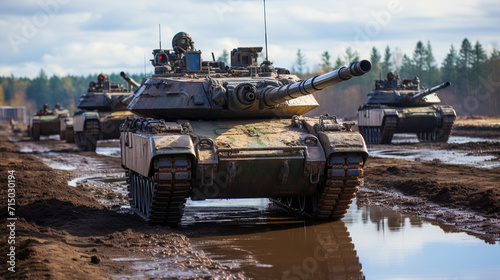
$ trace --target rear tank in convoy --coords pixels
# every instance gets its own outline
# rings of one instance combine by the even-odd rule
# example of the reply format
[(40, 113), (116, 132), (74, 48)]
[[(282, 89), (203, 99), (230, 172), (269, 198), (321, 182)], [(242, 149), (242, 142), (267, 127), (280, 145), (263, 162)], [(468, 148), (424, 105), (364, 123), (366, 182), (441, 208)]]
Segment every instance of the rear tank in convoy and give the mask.
[[(84, 151), (95, 151), (98, 140), (118, 139), (120, 136), (119, 126), (128, 118), (133, 118), (134, 114), (126, 109), (127, 103), (126, 98), (132, 94), (132, 92), (119, 83), (111, 83), (106, 75), (100, 74), (97, 78), (97, 83), (93, 81), (89, 82), (89, 87), (86, 93), (82, 95), (77, 105), (79, 109), (75, 114), (72, 120), (68, 120), (64, 126), (68, 131), (73, 131), (79, 150)], [(133, 87), (137, 87), (140, 85), (121, 71), (121, 76)]]
[[(54, 109), (49, 109), (48, 104), (44, 104), (43, 108), (36, 112), (30, 119), (30, 123), (28, 128), (28, 132), (31, 138), (36, 141), (40, 140), (40, 136), (45, 136), (56, 135), (60, 134), (60, 127), (61, 120), (69, 118), (69, 111), (61, 107), (59, 103), (57, 103)], [(64, 136), (61, 133), (60, 138), (64, 140)]]
[(152, 223), (175, 225), (179, 223), (183, 215), (186, 198), (190, 197), (193, 201), (214, 198), (271, 198), (280, 205), (299, 211), (308, 218), (324, 221), (342, 219), (354, 197), (363, 175), (363, 167), (368, 155), (365, 143), (361, 135), (351, 130), (352, 123), (340, 123), (335, 116), (305, 117), (301, 115), (319, 106), (312, 93), (368, 72), (371, 68), (371, 62), (364, 60), (325, 74), (301, 81), (284, 68), (274, 67), (270, 61), (256, 62), (262, 47), (236, 48), (231, 51), (231, 67), (220, 61), (203, 61), (190, 36), (180, 31), (172, 40), (173, 50), (157, 49), (153, 51), (155, 74), (145, 79), (131, 98), (128, 109), (144, 118), (129, 119), (121, 126), (121, 161), (128, 179), (130, 204), (144, 217)]
[(387, 144), (391, 143), (394, 133), (415, 133), (420, 141), (425, 142), (447, 142), (450, 136), (456, 116), (455, 110), (450, 105), (438, 105), (441, 101), (436, 93), (439, 90), (448, 87), (450, 83), (446, 82), (431, 88), (427, 89), (421, 85), (419, 78), (401, 80), (392, 72), (387, 73), (387, 80), (376, 80), (374, 89), (369, 93), (365, 103), (358, 110), (358, 124), (360, 133), (364, 136), (366, 143), (381, 144)]

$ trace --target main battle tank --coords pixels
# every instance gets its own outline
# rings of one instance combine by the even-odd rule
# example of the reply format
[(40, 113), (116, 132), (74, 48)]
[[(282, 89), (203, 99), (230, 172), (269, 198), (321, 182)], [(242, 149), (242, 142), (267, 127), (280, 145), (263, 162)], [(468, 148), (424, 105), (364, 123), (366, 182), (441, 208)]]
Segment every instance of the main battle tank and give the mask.
[[(119, 126), (128, 117), (133, 117), (133, 113), (129, 112), (126, 107), (128, 103), (124, 99), (133, 93), (128, 90), (119, 83), (110, 83), (106, 75), (99, 74), (97, 83), (91, 81), (87, 92), (81, 97), (77, 106), (80, 110), (76, 112), (73, 118), (73, 128), (76, 140), (79, 150), (84, 151), (95, 151), (98, 140), (117, 139), (120, 137)], [(137, 87), (140, 85), (134, 81), (121, 71), (121, 76), (133, 87)], [(67, 122), (67, 129), (71, 129), (70, 122)]]
[(342, 218), (356, 193), (368, 154), (363, 138), (359, 133), (350, 130), (352, 123), (341, 123), (332, 115), (312, 118), (300, 116), (319, 105), (311, 94), (369, 71), (372, 64), (366, 60), (355, 62), (332, 72), (302, 81), (285, 69), (273, 67), (269, 60), (257, 65), (258, 55), (262, 48), (236, 48), (231, 51), (231, 68), (221, 61), (202, 61), (200, 51), (194, 49), (194, 43), (188, 34), (180, 32), (173, 39), (173, 50), (157, 49), (153, 51), (155, 74), (145, 79), (132, 97), (127, 109), (145, 118), (126, 121), (121, 128), (121, 161), (128, 177), (130, 205), (152, 223), (177, 225), (182, 217), (186, 198), (201, 200), (212, 198), (271, 198), (280, 205), (300, 211), (307, 217), (319, 220), (334, 220)]
[(38, 141), (42, 135), (44, 136), (55, 135), (60, 134), (60, 120), (64, 119), (69, 117), (69, 111), (66, 109), (62, 109), (58, 103), (53, 110), (49, 109), (47, 104), (45, 104), (42, 109), (37, 112), (31, 117), (29, 126), (28, 131), (32, 139)]
[(364, 104), (358, 110), (358, 122), (359, 130), (365, 138), (366, 143), (380, 143), (387, 144), (391, 143), (394, 133), (416, 133), (419, 140), (427, 142), (447, 142), (451, 133), (456, 114), (455, 110), (451, 106), (445, 105), (436, 105), (441, 102), (436, 93), (439, 90), (448, 87), (450, 83), (446, 82), (437, 86), (427, 89), (422, 86), (418, 78), (401, 80), (392, 72), (387, 73), (387, 80), (376, 80), (374, 89), (369, 94)]

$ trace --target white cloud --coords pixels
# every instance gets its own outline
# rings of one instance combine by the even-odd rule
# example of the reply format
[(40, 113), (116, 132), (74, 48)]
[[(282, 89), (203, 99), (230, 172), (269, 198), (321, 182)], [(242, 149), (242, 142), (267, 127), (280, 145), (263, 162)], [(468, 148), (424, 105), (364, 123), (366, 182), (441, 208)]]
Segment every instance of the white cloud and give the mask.
[[(149, 68), (152, 49), (158, 47), (158, 24), (162, 24), (162, 46), (169, 49), (172, 36), (179, 31), (188, 32), (193, 38), (196, 48), (204, 51), (204, 59), (211, 59), (211, 51), (218, 57), (224, 48), (229, 51), (238, 46), (264, 46), (262, 1), (216, 0), (211, 1), (187, 0), (180, 3), (161, 1), (103, 1), (33, 0), (28, 3), (3, 1), (0, 5), (0, 32), (4, 37), (0, 42), (0, 74), (35, 75), (44, 67), (48, 75), (69, 73), (82, 74), (125, 70), (129, 72), (143, 73), (145, 55)], [(321, 53), (328, 50), (333, 60), (350, 46), (359, 52), (362, 58), (368, 58), (373, 45), (382, 52), (386, 45), (400, 49), (410, 57), (418, 40), (431, 42), (437, 62), (441, 64), (452, 43), (458, 49), (462, 40), (466, 37), (473, 42), (479, 40), (485, 47), (500, 40), (500, 6), (493, 0), (469, 1), (415, 1), (400, 0), (344, 2), (325, 0), (302, 1), (294, 0), (267, 1), (269, 46), (269, 54), (276, 66), (290, 68), (294, 62), (296, 51), (300, 48), (307, 57), (307, 66), (312, 70), (321, 60)], [(9, 34), (18, 35), (17, 53), (9, 38)], [(76, 63), (72, 57), (76, 49), (84, 59)], [(58, 6), (45, 6), (39, 3), (58, 3)], [(393, 5), (399, 8), (394, 13)]]

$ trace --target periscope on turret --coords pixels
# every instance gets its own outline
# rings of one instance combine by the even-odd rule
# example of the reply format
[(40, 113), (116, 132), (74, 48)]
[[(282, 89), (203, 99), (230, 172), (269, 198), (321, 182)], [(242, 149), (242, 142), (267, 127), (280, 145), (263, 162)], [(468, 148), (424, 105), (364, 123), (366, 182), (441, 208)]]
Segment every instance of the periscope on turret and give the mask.
[(346, 67), (302, 81), (286, 69), (273, 66), (271, 61), (257, 62), (262, 47), (241, 47), (231, 50), (231, 67), (220, 61), (202, 61), (200, 50), (195, 50), (193, 39), (186, 33), (180, 32), (173, 37), (171, 50), (153, 49), (154, 74), (144, 79), (133, 95), (127, 109), (145, 118), (125, 121), (121, 128), (121, 161), (126, 173), (131, 207), (151, 223), (177, 225), (181, 220), (186, 199), (190, 197), (193, 201), (214, 198), (270, 198), (277, 204), (295, 210), (308, 218), (326, 221), (342, 218), (354, 197), (363, 174), (363, 167), (368, 155), (365, 143), (361, 135), (351, 130), (351, 123), (340, 123), (335, 116), (327, 115), (312, 118), (300, 116), (319, 106), (312, 93), (371, 71), (371, 63), (366, 60), (352, 63)]
[(366, 143), (379, 144), (387, 144), (391, 143), (394, 133), (414, 133), (421, 142), (447, 142), (450, 137), (456, 115), (455, 109), (448, 105), (438, 105), (441, 101), (436, 93), (441, 90), (451, 85), (448, 81), (429, 89), (422, 86), (418, 77), (411, 79), (400, 80), (398, 75), (388, 72), (386, 80), (376, 80), (374, 89), (369, 93), (365, 102), (358, 110), (358, 124), (359, 130), (363, 135)]

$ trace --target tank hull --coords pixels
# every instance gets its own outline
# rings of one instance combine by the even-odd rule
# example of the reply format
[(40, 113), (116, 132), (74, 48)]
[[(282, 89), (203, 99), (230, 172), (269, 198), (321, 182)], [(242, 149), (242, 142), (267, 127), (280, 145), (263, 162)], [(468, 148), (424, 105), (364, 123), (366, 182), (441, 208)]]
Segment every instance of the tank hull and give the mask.
[(48, 115), (36, 115), (31, 117), (30, 122), (29, 131), (31, 138), (37, 141), (39, 140), (41, 136), (60, 135), (60, 127), (61, 119), (67, 118), (69, 114), (67, 110), (56, 110), (54, 114)]
[(87, 151), (95, 151), (98, 140), (118, 139), (120, 136), (120, 125), (129, 117), (134, 117), (133, 113), (127, 111), (101, 112), (81, 112), (76, 113), (73, 118), (73, 126), (74, 136), (80, 150)]
[(360, 133), (363, 135), (367, 143), (373, 143), (378, 144), (382, 143), (387, 144), (391, 142), (394, 133), (415, 133), (420, 141), (437, 142), (447, 142), (451, 133), (456, 114), (455, 110), (451, 106), (443, 105), (437, 105), (417, 107), (401, 107), (378, 105), (380, 106), (364, 106), (358, 110), (358, 125)]
[[(337, 188), (328, 200), (324, 197), (324, 213), (311, 211), (309, 216), (324, 220), (338, 219), (343, 216), (355, 194), (368, 153), (362, 136), (358, 133), (350, 131), (315, 131), (313, 127), (319, 120), (314, 118), (304, 118), (298, 121), (299, 125), (293, 126), (290, 119), (263, 120), (190, 121), (186, 132), (179, 123), (165, 123), (170, 131), (159, 133), (153, 133), (125, 127), (121, 134), (121, 152), (122, 164), (129, 176), (131, 204), (141, 209), (147, 217), (150, 210), (150, 219), (159, 223), (177, 224), (182, 216), (182, 212), (155, 216), (159, 210), (155, 210), (155, 204), (166, 205), (171, 201), (175, 201), (175, 206), (170, 205), (165, 207), (183, 208), (185, 199), (189, 197), (193, 200), (201, 200), (213, 198), (259, 198), (264, 197), (288, 200), (290, 205), (303, 203), (309, 199), (321, 199), (321, 194), (324, 189)], [(161, 190), (157, 189), (163, 183), (168, 191), (182, 193), (180, 197), (163, 198), (162, 202), (155, 202), (155, 195), (159, 200)], [(137, 193), (147, 193), (146, 198), (136, 199)], [(178, 181), (181, 186), (178, 190), (174, 187)], [(141, 204), (141, 200), (147, 200), (147, 205)]]

